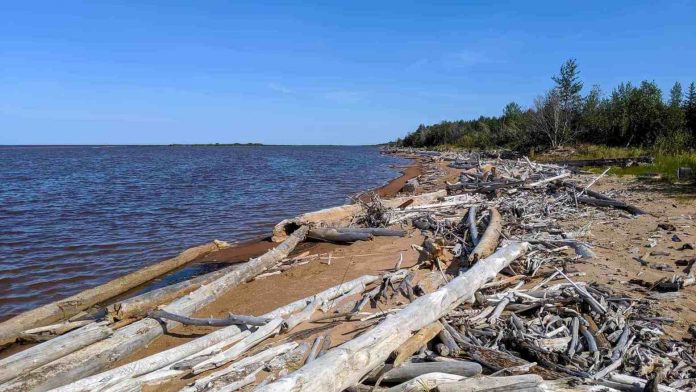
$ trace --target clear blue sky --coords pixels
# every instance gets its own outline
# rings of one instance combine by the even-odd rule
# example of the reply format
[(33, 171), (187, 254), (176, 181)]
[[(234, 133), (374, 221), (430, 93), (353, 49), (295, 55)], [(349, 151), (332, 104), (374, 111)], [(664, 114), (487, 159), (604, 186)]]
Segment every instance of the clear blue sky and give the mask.
[(552, 84), (550, 78), (566, 58), (577, 57), (586, 89), (597, 83), (607, 92), (621, 81), (655, 80), (666, 92), (676, 79), (685, 84), (696, 78), (696, 1), (686, 1), (470, 2), (350, 1), (321, 2), (213, 1), (4, 1), (0, 25), (0, 144), (198, 143), (237, 142), (332, 144), (358, 144), (388, 141), (416, 128), (418, 124), (497, 114), (512, 99), (525, 106)]

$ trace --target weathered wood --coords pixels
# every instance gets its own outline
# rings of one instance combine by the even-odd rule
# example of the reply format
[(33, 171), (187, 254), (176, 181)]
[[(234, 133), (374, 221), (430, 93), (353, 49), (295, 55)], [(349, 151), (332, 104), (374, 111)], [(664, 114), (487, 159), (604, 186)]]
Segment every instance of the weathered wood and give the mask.
[(348, 227), (342, 228), (338, 227), (334, 229), (341, 233), (368, 233), (374, 236), (387, 236), (402, 237), (406, 235), (406, 231), (405, 230), (385, 228), (375, 228), (371, 227), (365, 228), (355, 227)]
[(428, 325), (417, 332), (402, 344), (398, 349), (393, 352), (394, 360), (393, 362), (394, 366), (399, 366), (426, 344), (439, 334), (443, 327), (441, 323), (437, 321)]
[(306, 363), (309, 363), (313, 361), (317, 358), (322, 346), (325, 335), (321, 335), (316, 337), (314, 341), (310, 350), (310, 352), (306, 360)]
[(477, 224), (476, 219), (477, 210), (477, 206), (474, 205), (469, 208), (467, 215), (467, 223), (469, 230), (469, 235), (474, 246), (478, 245), (479, 239)]
[[(185, 358), (197, 355), (201, 355), (202, 351), (222, 342), (235, 342), (235, 338), (239, 337), (241, 330), (238, 326), (229, 326), (165, 351), (146, 357), (142, 359), (96, 375), (79, 380), (56, 391), (67, 392), (102, 390), (106, 385), (110, 385), (127, 378), (138, 377), (162, 369), (164, 374), (158, 379), (167, 379), (185, 373), (167, 367)], [(320, 298), (325, 301), (331, 300), (356, 287), (362, 287), (377, 280), (378, 276), (365, 275), (351, 281), (345, 282), (325, 290), (315, 295), (295, 301), (265, 314), (259, 317), (268, 318), (285, 317), (304, 308), (306, 304), (316, 298)], [(151, 381), (144, 377), (140, 381), (145, 382)]]
[(462, 343), (460, 342), (462, 356), (473, 360), (493, 370), (498, 371), (505, 369), (519, 367), (530, 366), (530, 373), (537, 374), (546, 379), (552, 379), (564, 377), (564, 374), (552, 371), (539, 366), (531, 366), (532, 363), (508, 353), (485, 347)]
[(131, 318), (137, 318), (146, 316), (148, 311), (155, 309), (158, 306), (175, 300), (195, 290), (201, 286), (209, 283), (230, 272), (239, 266), (234, 265), (180, 282), (175, 284), (159, 288), (112, 304), (107, 307), (107, 319), (115, 321)]
[(380, 322), (377, 326), (354, 339), (330, 350), (326, 354), (296, 371), (260, 389), (267, 392), (286, 391), (341, 391), (349, 386), (357, 384), (365, 374), (386, 360), (390, 354), (400, 346), (415, 332), (436, 321), (474, 294), (479, 287), (492, 278), (501, 270), (526, 251), (528, 243), (511, 243), (479, 263), (435, 292), (420, 297), (400, 311)]
[(388, 370), (384, 372), (379, 376), (382, 382), (399, 383), (404, 382), (425, 374), (432, 373), (444, 373), (466, 377), (471, 377), (482, 373), (482, 367), (478, 363), (459, 360), (451, 360), (453, 361), (433, 362), (414, 362), (404, 363), (400, 366), (394, 367), (387, 365)]
[(576, 198), (578, 203), (586, 204), (594, 206), (603, 207), (612, 207), (628, 211), (629, 212), (634, 215), (640, 215), (645, 214), (645, 212), (636, 207), (632, 206), (620, 201), (599, 199), (591, 197), (580, 196)]
[(496, 377), (488, 376), (468, 378), (459, 381), (442, 383), (438, 387), (438, 392), (500, 392), (513, 391), (532, 390), (542, 384), (543, 380), (539, 375), (530, 374), (528, 375), (521, 375), (501, 377)]
[(271, 347), (256, 354), (245, 358), (237, 362), (226, 368), (199, 379), (195, 380), (193, 384), (181, 390), (181, 392), (192, 392), (205, 390), (209, 385), (211, 383), (229, 374), (240, 370), (247, 366), (268, 361), (287, 352), (295, 348), (299, 345), (295, 342), (291, 342), (277, 346)]
[[(26, 390), (43, 391), (65, 385), (103, 370), (114, 362), (130, 354), (179, 324), (172, 321), (161, 322), (151, 318), (146, 318), (129, 325), (117, 331), (110, 337), (22, 375), (12, 382), (0, 386), (0, 392)], [(257, 258), (253, 259), (231, 272), (162, 308), (168, 312), (187, 316), (213, 301), (220, 295), (252, 278), (283, 259), (306, 237), (308, 227), (302, 227), (281, 244)], [(190, 354), (182, 353), (181, 359)]]
[(445, 373), (427, 373), (401, 384), (388, 389), (387, 392), (421, 392), (425, 390), (430, 391), (444, 383), (458, 381), (464, 379), (464, 377)]
[(92, 323), (46, 342), (32, 347), (0, 360), (0, 383), (13, 379), (19, 375), (37, 368), (41, 366), (103, 339), (109, 336), (113, 333), (112, 329), (103, 323), (97, 324)]
[(321, 241), (340, 243), (348, 243), (358, 241), (366, 241), (372, 239), (373, 235), (368, 232), (340, 232), (336, 229), (316, 228), (309, 231), (308, 238)]
[(527, 187), (531, 188), (546, 184), (550, 182), (556, 181), (565, 178), (569, 177), (571, 174), (570, 172), (566, 172), (552, 177), (547, 178), (531, 183), (528, 184)]
[(221, 326), (238, 325), (261, 326), (265, 324), (271, 320), (254, 316), (240, 315), (231, 314), (227, 317), (223, 319), (207, 318), (193, 318), (175, 314), (162, 310), (157, 310), (149, 312), (148, 316), (153, 318), (171, 320), (185, 325), (208, 326)]
[(218, 240), (185, 250), (177, 256), (139, 270), (130, 274), (120, 277), (104, 284), (81, 292), (68, 298), (47, 304), (40, 307), (20, 314), (0, 324), (0, 344), (4, 344), (15, 340), (20, 333), (28, 329), (50, 324), (62, 319), (66, 319), (93, 305), (98, 304), (171, 271), (204, 255), (217, 250), (229, 247), (227, 243)]
[[(362, 206), (358, 204), (348, 204), (303, 214), (291, 219), (286, 219), (280, 222), (274, 227), (272, 239), (275, 242), (281, 242), (296, 229), (303, 225), (309, 225), (321, 222), (327, 224), (331, 224), (353, 216), (361, 212)], [(381, 200), (384, 206), (390, 208), (395, 208), (407, 201), (413, 200), (412, 205), (418, 205), (430, 203), (435, 201), (439, 198), (447, 196), (446, 190), (440, 190), (438, 191), (411, 197), (404, 197)]]
[(479, 242), (468, 256), (470, 262), (472, 262), (488, 256), (494, 252), (497, 246), (502, 229), (502, 217), (496, 208), (491, 207), (489, 210), (489, 223), (484, 233)]

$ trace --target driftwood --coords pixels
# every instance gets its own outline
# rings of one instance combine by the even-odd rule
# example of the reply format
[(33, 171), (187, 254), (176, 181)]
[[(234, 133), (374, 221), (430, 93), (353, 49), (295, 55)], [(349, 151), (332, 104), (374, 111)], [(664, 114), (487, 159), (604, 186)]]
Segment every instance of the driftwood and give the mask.
[[(200, 352), (218, 343), (239, 335), (241, 331), (238, 326), (229, 326), (199, 338), (170, 349), (121, 366), (111, 370), (85, 378), (60, 388), (56, 392), (66, 392), (102, 390), (107, 386), (122, 380), (141, 376), (160, 369), (165, 369), (176, 362)], [(327, 289), (315, 295), (295, 301), (265, 314), (259, 317), (268, 318), (285, 317), (290, 314), (301, 310), (316, 297), (326, 301), (333, 299), (356, 287), (362, 287), (377, 280), (378, 276), (365, 275), (363, 276)], [(174, 371), (166, 375), (167, 377), (173, 377), (184, 372)]]
[(397, 383), (401, 383), (422, 375), (429, 373), (444, 373), (467, 377), (470, 377), (481, 374), (482, 368), (480, 364), (473, 362), (458, 360), (435, 362), (414, 362), (404, 363), (400, 366), (394, 367), (391, 365), (386, 365), (384, 369), (379, 373), (379, 378), (382, 382)]
[(477, 224), (476, 220), (477, 206), (473, 206), (469, 208), (467, 215), (467, 223), (471, 240), (475, 247), (478, 244), (479, 240)]
[(641, 215), (645, 212), (636, 207), (632, 206), (620, 201), (612, 200), (599, 199), (591, 197), (580, 196), (576, 198), (578, 203), (586, 204), (594, 206), (603, 207), (612, 207), (628, 211), (629, 212), (634, 215)]
[(102, 323), (88, 325), (70, 332), (64, 335), (55, 338), (46, 343), (35, 346), (0, 360), (0, 383), (7, 381), (25, 372), (30, 371), (50, 362), (110, 336), (113, 332), (111, 328)]
[(339, 243), (348, 243), (358, 241), (366, 241), (372, 239), (373, 235), (367, 232), (341, 232), (335, 229), (330, 229), (316, 228), (309, 231), (308, 237), (315, 240)]
[(468, 257), (470, 262), (472, 262), (488, 256), (494, 252), (497, 246), (502, 229), (502, 217), (496, 208), (489, 208), (490, 217), (488, 226), (480, 240)]
[(420, 297), (397, 313), (387, 318), (375, 327), (354, 339), (328, 351), (325, 355), (306, 365), (302, 368), (264, 387), (261, 391), (341, 391), (349, 386), (357, 384), (361, 377), (387, 359), (389, 355), (406, 341), (413, 333), (434, 322), (465, 300), (471, 297), (478, 288), (497, 274), (503, 268), (526, 251), (528, 243), (512, 243), (477, 264), (466, 272), (435, 292)]
[[(161, 322), (151, 318), (145, 318), (116, 331), (111, 337), (77, 351), (20, 376), (11, 382), (0, 386), (0, 391), (32, 390), (41, 391), (59, 387), (100, 372), (114, 362), (130, 354), (179, 324), (173, 321)], [(213, 301), (220, 295), (257, 275), (285, 258), (306, 235), (308, 228), (303, 226), (281, 244), (261, 256), (246, 263), (229, 273), (166, 306), (163, 310), (177, 314), (187, 316)]]
[(94, 320), (88, 319), (90, 320), (69, 321), (31, 329), (23, 332), (19, 335), (19, 340), (22, 342), (42, 342), (64, 334), (75, 329), (94, 323)]
[[(320, 222), (327, 224), (336, 223), (343, 219), (349, 218), (354, 216), (362, 211), (362, 206), (358, 204), (349, 204), (340, 206), (303, 214), (295, 218), (283, 220), (274, 227), (272, 240), (275, 242), (281, 242), (290, 234), (299, 227), (303, 225), (309, 225)], [(445, 190), (440, 190), (435, 192), (409, 197), (404, 197), (381, 200), (386, 207), (395, 208), (407, 201), (412, 200), (412, 205), (417, 205), (431, 203), (448, 194)]]
[(531, 391), (536, 390), (536, 387), (540, 386), (543, 380), (540, 376), (531, 374), (529, 375), (524, 375), (501, 377), (493, 377), (489, 376), (468, 378), (460, 381), (442, 383), (438, 385), (438, 392), (487, 392), (526, 391)]
[(439, 334), (439, 332), (443, 329), (443, 325), (439, 322), (435, 322), (418, 331), (399, 347), (393, 354), (394, 358), (393, 365), (398, 366), (404, 362), (422, 347)]
[(466, 377), (444, 373), (427, 373), (408, 381), (388, 389), (387, 392), (420, 392), (425, 390), (430, 391), (444, 383), (458, 381), (463, 379)]
[(234, 265), (187, 280), (147, 292), (137, 296), (126, 299), (108, 306), (107, 311), (107, 319), (115, 321), (146, 316), (148, 311), (155, 309), (158, 306), (172, 301), (195, 290), (201, 286), (207, 284), (232, 271), (239, 266)]
[(99, 286), (81, 292), (65, 299), (50, 303), (18, 315), (0, 324), (0, 345), (16, 340), (20, 333), (28, 329), (49, 324), (62, 319), (66, 319), (77, 314), (81, 311), (140, 285), (180, 267), (185, 264), (190, 262), (201, 256), (217, 250), (229, 247), (227, 243), (218, 240), (185, 250), (177, 256), (118, 278)]
[(270, 319), (253, 316), (231, 314), (227, 317), (223, 319), (206, 318), (193, 318), (175, 314), (162, 310), (158, 310), (149, 312), (148, 316), (154, 318), (171, 320), (185, 325), (208, 326), (220, 326), (239, 325), (262, 326), (269, 322)]

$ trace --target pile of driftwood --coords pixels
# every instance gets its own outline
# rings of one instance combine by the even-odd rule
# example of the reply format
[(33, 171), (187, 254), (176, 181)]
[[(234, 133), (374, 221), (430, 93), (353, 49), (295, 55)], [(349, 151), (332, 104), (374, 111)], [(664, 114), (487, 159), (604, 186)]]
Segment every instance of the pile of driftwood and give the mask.
[[(0, 391), (139, 391), (146, 387), (159, 388), (172, 380), (189, 379), (184, 391), (370, 391), (560, 391), (564, 390), (625, 391), (668, 391), (696, 389), (696, 363), (693, 345), (665, 338), (664, 325), (673, 321), (658, 314), (649, 301), (619, 296), (606, 287), (584, 281), (573, 265), (595, 256), (589, 243), (583, 242), (584, 231), (566, 232), (557, 224), (559, 219), (578, 219), (606, 208), (616, 214), (643, 214), (640, 209), (589, 189), (596, 179), (581, 185), (574, 182), (570, 171), (562, 166), (488, 156), (426, 152), (430, 166), (442, 160), (463, 171), (459, 181), (442, 190), (426, 194), (383, 200), (374, 195), (357, 199), (356, 203), (306, 214), (280, 222), (273, 231), (278, 247), (248, 262), (101, 307), (94, 305), (207, 253), (229, 245), (219, 242), (204, 245), (147, 269), (0, 323), (0, 337), (9, 342), (19, 339), (43, 342), (0, 361)], [(372, 240), (376, 236), (401, 236), (418, 229), (425, 240), (411, 245), (420, 255), (418, 264), (405, 268), (400, 257), (391, 270), (378, 275), (364, 275), (257, 316), (230, 314), (223, 318), (196, 318), (194, 313), (245, 281), (282, 273), (322, 256), (291, 253), (301, 241), (328, 241), (338, 243)], [(217, 329), (180, 345), (123, 365), (122, 359), (180, 325), (210, 326)], [(678, 290), (694, 282), (691, 267), (667, 282), (655, 282), (653, 290), (670, 284)], [(418, 181), (432, 187), (437, 178), (434, 168)], [(337, 345), (335, 331), (348, 329), (352, 338)]]

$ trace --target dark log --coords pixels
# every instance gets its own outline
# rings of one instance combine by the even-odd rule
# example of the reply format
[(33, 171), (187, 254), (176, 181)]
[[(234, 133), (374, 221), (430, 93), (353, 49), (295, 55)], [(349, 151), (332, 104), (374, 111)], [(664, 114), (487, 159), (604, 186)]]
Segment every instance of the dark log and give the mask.
[(369, 233), (355, 232), (340, 232), (335, 229), (327, 229), (317, 228), (309, 231), (307, 237), (316, 240), (328, 242), (343, 243), (349, 243), (357, 241), (364, 241), (372, 239), (373, 235)]
[(239, 325), (262, 326), (268, 323), (271, 319), (253, 316), (239, 315), (230, 314), (229, 316), (223, 319), (207, 318), (193, 318), (179, 315), (162, 310), (156, 310), (148, 313), (148, 316), (154, 318), (171, 320), (185, 325), (206, 326), (220, 326)]
[[(460, 355), (473, 360), (495, 371), (516, 367), (532, 365), (531, 363), (525, 360), (515, 356), (498, 350), (470, 344), (464, 344), (460, 343), (462, 350)], [(531, 366), (529, 372), (541, 376), (545, 379), (557, 379), (566, 377), (565, 374), (544, 368), (540, 366)]]
[(641, 215), (646, 213), (638, 208), (634, 206), (629, 205), (623, 202), (612, 200), (599, 199), (591, 197), (581, 196), (577, 198), (578, 203), (588, 204), (589, 205), (601, 207), (612, 207), (624, 210), (634, 215)]
[(641, 157), (625, 158), (612, 158), (594, 159), (572, 160), (559, 160), (549, 162), (554, 164), (574, 167), (597, 166), (620, 166), (625, 167), (637, 163), (649, 163), (653, 162), (654, 158), (649, 156), (639, 156)]
[(402, 237), (406, 235), (406, 230), (383, 228), (336, 228), (334, 229), (340, 233), (359, 233), (363, 234), (367, 233), (376, 236), (389, 236)]

